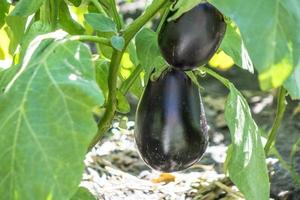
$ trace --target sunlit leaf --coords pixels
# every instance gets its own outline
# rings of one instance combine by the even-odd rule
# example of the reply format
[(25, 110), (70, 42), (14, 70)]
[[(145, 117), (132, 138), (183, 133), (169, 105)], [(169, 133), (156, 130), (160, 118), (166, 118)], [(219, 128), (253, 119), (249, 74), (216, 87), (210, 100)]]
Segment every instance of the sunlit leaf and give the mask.
[(274, 87), (278, 87), (282, 85), (282, 84), (289, 76), (293, 70), (293, 68), (291, 64), (291, 58), (288, 57), (283, 59), (280, 62), (275, 64), (268, 70), (259, 74), (260, 87), (264, 90)]
[(244, 69), (252, 73), (254, 73), (254, 68), (252, 62), (250, 58), (247, 50), (240, 36), (237, 32), (236, 28), (233, 27), (232, 24), (228, 24), (226, 29), (226, 33), (224, 38), (221, 44), (220, 48), (234, 60), (235, 64)]
[(1, 47), (0, 45), (0, 60), (3, 59), (5, 59), (5, 55), (4, 51)]
[(76, 192), (81, 179), (84, 166), (83, 161), (88, 147), (97, 130), (97, 126), (92, 115), (93, 107), (103, 104), (104, 98), (95, 81), (95, 75), (88, 47), (81, 43), (63, 38), (66, 34), (59, 31), (50, 34), (37, 37), (30, 45), (20, 69), (7, 86), (4, 93), (0, 95), (0, 142), (1, 161), (0, 176), (0, 193), (2, 199), (27, 200), (39, 199), (43, 200), (50, 199), (64, 200), (69, 198)]
[(210, 59), (209, 64), (211, 66), (217, 68), (221, 70), (227, 70), (231, 68), (234, 64), (234, 62), (232, 58), (225, 53), (223, 52), (225, 51), (221, 51), (219, 52), (214, 54), (214, 56)]
[(228, 97), (225, 109), (225, 118), (229, 128), (231, 136), (231, 144), (229, 153), (230, 159), (227, 159), (226, 164), (230, 178), (244, 195), (247, 200), (255, 200), (253, 199), (265, 200), (269, 200), (269, 192), (270, 188), (268, 174), (263, 146), (261, 140), (260, 132), (255, 122), (252, 118), (250, 109), (247, 102), (237, 89), (230, 83), (229, 85), (230, 93)]
[[(271, 0), (254, 0), (250, 1), (230, 0), (209, 0), (214, 5), (226, 15), (232, 19), (238, 26), (245, 45), (248, 51), (255, 68), (260, 73), (268, 74), (265, 77), (269, 77), (267, 82), (262, 83), (265, 89), (276, 87), (283, 84), (294, 67), (296, 67), (299, 59), (300, 39), (299, 41), (300, 29), (300, 16), (299, 12), (300, 8), (300, 1), (296, 0), (275, 1)], [(278, 70), (274, 70), (274, 66), (277, 68), (287, 68), (278, 80), (275, 85), (273, 85), (274, 81), (272, 77), (276, 77)], [(262, 79), (263, 81), (267, 80), (266, 78)]]

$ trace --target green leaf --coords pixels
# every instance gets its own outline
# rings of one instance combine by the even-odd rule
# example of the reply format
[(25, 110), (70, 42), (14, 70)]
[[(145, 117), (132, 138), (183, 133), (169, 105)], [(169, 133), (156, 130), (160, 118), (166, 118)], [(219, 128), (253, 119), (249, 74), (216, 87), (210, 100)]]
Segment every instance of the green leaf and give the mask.
[(264, 89), (268, 89), (272, 87), (280, 87), (292, 72), (294, 67), (297, 65), (299, 57), (300, 42), (299, 38), (300, 32), (300, 16), (299, 11), (300, 5), (300, 1), (296, 0), (277, 1), (269, 0), (262, 1), (260, 0), (245, 1), (235, 0), (209, 0), (213, 4), (227, 16), (231, 18), (238, 26), (242, 37), (250, 56), (254, 66), (262, 77), (260, 77), (261, 85)]
[(29, 47), (20, 70), (9, 83), (4, 93), (0, 95), (0, 146), (1, 158), (0, 177), (2, 177), (0, 184), (1, 199), (28, 200), (37, 199), (44, 200), (48, 199), (65, 200), (70, 198), (78, 189), (84, 167), (83, 161), (88, 147), (97, 130), (97, 126), (92, 115), (93, 108), (100, 105), (104, 102), (104, 98), (95, 81), (94, 69), (91, 60), (91, 55), (88, 47), (81, 43), (63, 38), (67, 34), (58, 31), (53, 33), (37, 37)]
[(72, 18), (71, 14), (67, 5), (64, 1), (61, 1), (59, 8), (59, 23), (62, 27), (64, 30), (73, 35), (77, 34), (79, 35), (84, 33), (85, 31), (85, 29), (77, 22)]
[(0, 9), (0, 29), (1, 29), (5, 22), (5, 18), (7, 13), (8, 13), (9, 9), (9, 5), (6, 0), (0, 0), (0, 6), (1, 4)]
[(7, 18), (6, 16), (7, 27), (5, 27), (5, 31), (6, 31), (8, 36), (10, 40), (9, 49), (9, 53), (13, 55), (18, 45), (21, 41), (24, 35), (27, 18), (22, 17), (18, 16), (8, 16)]
[(176, 19), (186, 12), (190, 10), (196, 6), (200, 3), (204, 1), (205, 0), (178, 0), (171, 10), (176, 10), (176, 12), (169, 18), (167, 19), (170, 20), (174, 20)]
[(9, 50), (10, 54), (14, 53), (18, 45), (21, 41), (23, 36), (24, 36), (26, 21), (27, 21), (27, 17), (35, 13), (41, 6), (44, 2), (46, 0), (34, 0), (36, 1), (28, 0), (20, 0), (16, 5), (12, 12), (6, 17), (6, 20), (8, 27), (6, 30), (10, 39), (10, 43)]
[(124, 95), (119, 91), (117, 91), (117, 96), (116, 94), (117, 102), (117, 111), (123, 114), (127, 114), (126, 113), (130, 112), (130, 105), (128, 101)]
[(298, 65), (290, 76), (286, 81), (284, 84), (285, 88), (289, 91), (289, 95), (290, 95), (292, 99), (300, 99), (300, 61)]
[(14, 9), (11, 13), (10, 16), (14, 16), (27, 17), (36, 12), (46, 0), (20, 0), (16, 5)]
[(225, 36), (221, 44), (220, 49), (221, 49), (234, 60), (235, 64), (244, 69), (254, 74), (254, 70), (253, 65), (248, 53), (247, 49), (246, 49), (242, 40), (240, 36), (235, 29), (231, 24), (228, 24), (227, 27)]
[(116, 25), (113, 21), (113, 20), (109, 18), (102, 14), (96, 13), (89, 13), (84, 15), (86, 22), (92, 26), (94, 30), (102, 32), (116, 32), (117, 30)]
[(123, 37), (119, 36), (113, 36), (111, 39), (111, 43), (113, 47), (119, 51), (122, 51), (125, 45), (125, 41)]
[(243, 96), (240, 93), (230, 82), (229, 84), (230, 93), (225, 108), (225, 118), (229, 128), (231, 136), (231, 145), (229, 153), (230, 159), (227, 159), (227, 166), (230, 178), (244, 195), (247, 200), (255, 200), (253, 199), (265, 200), (269, 200), (269, 192), (270, 188), (264, 151), (259, 130), (251, 115), (251, 112), (247, 103)]
[(28, 31), (26, 33), (22, 39), (21, 44), (20, 42), (21, 47), (20, 58), (22, 59), (27, 50), (28, 47), (30, 43), (33, 39), (39, 35), (41, 35), (47, 33), (51, 31), (51, 29), (50, 25), (46, 24), (45, 24), (41, 21), (36, 21), (30, 26)]
[(139, 64), (139, 61), (136, 50), (136, 47), (134, 43), (134, 39), (133, 41), (132, 39), (127, 47), (126, 52), (129, 53), (129, 56), (132, 63), (136, 66), (140, 65)]
[(78, 188), (78, 190), (71, 199), (72, 200), (96, 200), (96, 199), (89, 191), (89, 190), (83, 187), (79, 187), (81, 188)]
[[(108, 59), (111, 59), (112, 54), (113, 50), (113, 48), (109, 46), (105, 45), (98, 45), (98, 46), (100, 50), (100, 55)], [(108, 40), (112, 40), (110, 39), (116, 34), (112, 32), (100, 32), (102, 33), (98, 33), (96, 34), (100, 37), (107, 38)]]
[(5, 55), (4, 51), (0, 45), (0, 60), (4, 60), (5, 59)]
[(95, 67), (96, 65), (96, 80), (98, 85), (101, 89), (102, 90), (105, 97), (107, 98), (108, 92), (108, 83), (109, 65), (110, 64), (107, 60), (103, 59), (98, 59), (96, 62)]
[(154, 68), (159, 68), (165, 65), (165, 62), (161, 55), (158, 45), (157, 40), (157, 35), (155, 32), (148, 28), (143, 28), (137, 35), (135, 39), (136, 45), (136, 51), (141, 65), (143, 66), (146, 73), (145, 76), (145, 80), (148, 80), (149, 77), (152, 72)]
[(70, 2), (75, 6), (77, 7), (81, 5), (81, 0), (67, 0)]
[(0, 79), (0, 95), (5, 89), (5, 88), (7, 85), (12, 79), (16, 74), (19, 69), (20, 69), (20, 65), (15, 65), (10, 67), (6, 69), (5, 68), (2, 72), (1, 70), (0, 76), (1, 74)]

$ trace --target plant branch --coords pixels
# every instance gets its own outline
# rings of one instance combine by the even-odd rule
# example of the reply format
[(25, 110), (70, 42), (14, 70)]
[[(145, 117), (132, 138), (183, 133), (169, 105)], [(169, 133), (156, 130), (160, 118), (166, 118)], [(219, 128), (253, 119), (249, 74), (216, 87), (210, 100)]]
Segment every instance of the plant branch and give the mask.
[(120, 52), (114, 49), (112, 55), (109, 72), (108, 80), (108, 84), (109, 88), (107, 104), (105, 112), (98, 125), (98, 131), (96, 135), (93, 139), (89, 147), (90, 151), (97, 143), (110, 126), (114, 116), (116, 109), (116, 104), (117, 82), (117, 76), (119, 69), (120, 63), (125, 50), (127, 46), (131, 40), (135, 35), (144, 25), (146, 23), (162, 8), (167, 5), (168, 0), (156, 0), (150, 5), (143, 15), (139, 16), (136, 20), (125, 29), (123, 36), (125, 40), (125, 44), (124, 48), (122, 52)]
[(97, 1), (99, 0), (90, 0), (90, 2), (92, 2), (94, 6), (95, 6), (99, 13), (104, 14), (106, 17), (107, 15), (103, 8), (102, 9), (102, 5)]
[(229, 88), (229, 86), (230, 82), (225, 78), (220, 75), (214, 71), (206, 67), (203, 66), (198, 70), (200, 73), (205, 72), (209, 74), (221, 82), (225, 87)]
[(85, 41), (96, 42), (100, 44), (107, 45), (105, 46), (110, 46), (111, 48), (111, 43), (109, 39), (97, 36), (85, 35), (75, 35), (70, 37), (70, 40), (74, 40)]
[(57, 28), (58, 20), (58, 7), (59, 9), (58, 1), (56, 0), (49, 0), (50, 2), (49, 1), (50, 11), (50, 19), (51, 29), (54, 30)]
[(264, 150), (265, 150), (265, 154), (268, 155), (270, 149), (273, 144), (274, 144), (278, 129), (280, 126), (286, 107), (286, 100), (285, 102), (286, 90), (282, 87), (280, 87), (278, 92), (277, 101), (277, 108), (275, 120), (272, 126), (272, 128), (268, 135), (267, 143), (266, 144)]
[(289, 165), (281, 156), (277, 149), (275, 148), (274, 148), (269, 152), (271, 153), (278, 159), (284, 169), (285, 168), (287, 170), (297, 185), (300, 187), (300, 178), (297, 173), (294, 169), (294, 168)]
[(122, 27), (122, 22), (119, 14), (118, 13), (116, 4), (115, 0), (110, 0), (112, 6), (111, 7), (113, 13), (113, 17), (115, 22), (117, 26), (117, 30), (120, 31)]
[(131, 24), (125, 29), (123, 36), (124, 37), (126, 46), (128, 45), (128, 44), (135, 35), (143, 26), (145, 24), (161, 9), (163, 9), (167, 6), (171, 5), (172, 2), (167, 0), (156, 0), (147, 8), (144, 14), (139, 17)]

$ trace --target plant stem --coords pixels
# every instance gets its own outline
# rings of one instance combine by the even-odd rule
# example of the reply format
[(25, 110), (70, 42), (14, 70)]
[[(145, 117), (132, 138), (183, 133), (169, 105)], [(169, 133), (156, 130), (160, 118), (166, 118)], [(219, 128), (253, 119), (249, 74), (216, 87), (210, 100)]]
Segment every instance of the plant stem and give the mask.
[(298, 186), (299, 188), (300, 186), (300, 178), (295, 170), (282, 158), (280, 154), (276, 148), (273, 148), (271, 151), (272, 154), (278, 159), (284, 169), (285, 168), (287, 170), (295, 182)]
[(108, 79), (108, 96), (106, 109), (103, 116), (100, 121), (98, 125), (98, 130), (97, 134), (93, 139), (89, 147), (90, 151), (98, 142), (99, 141), (110, 126), (114, 116), (116, 108), (116, 98), (117, 90), (116, 86), (117, 78), (117, 74), (119, 69), (119, 65), (121, 61), (124, 52), (120, 52), (114, 49), (113, 54), (111, 60)]
[(141, 65), (138, 65), (130, 75), (122, 84), (120, 88), (120, 92), (124, 95), (126, 94), (135, 81), (138, 77), (142, 71), (143, 69)]
[(202, 66), (201, 69), (199, 69), (200, 72), (203, 71), (209, 74), (221, 82), (222, 84), (228, 88), (229, 88), (229, 86), (230, 82), (225, 78), (220, 75), (214, 71), (208, 68)]
[(108, 79), (108, 84), (109, 88), (107, 104), (105, 112), (98, 125), (98, 131), (96, 135), (91, 142), (89, 149), (90, 150), (95, 146), (100, 139), (110, 126), (114, 116), (116, 109), (116, 104), (117, 82), (117, 76), (119, 69), (120, 63), (125, 50), (131, 40), (135, 35), (143, 26), (146, 23), (162, 8), (167, 5), (168, 0), (156, 0), (150, 5), (143, 15), (139, 16), (136, 20), (125, 29), (123, 36), (125, 40), (125, 44), (124, 48), (122, 52), (120, 52), (114, 49), (112, 55)]
[(106, 12), (104, 10), (101, 5), (98, 1), (99, 0), (90, 0), (90, 2), (92, 2), (97, 9), (99, 13), (104, 14), (106, 16), (107, 16)]
[(58, 18), (58, 0), (49, 0), (50, 15), (50, 19), (51, 29), (54, 30), (57, 28)]
[(116, 4), (115, 0), (110, 0), (111, 4), (111, 8), (113, 13), (113, 17), (115, 22), (117, 26), (117, 30), (120, 31), (122, 27), (122, 22), (119, 14), (118, 13)]
[(85, 41), (96, 42), (100, 44), (107, 45), (105, 46), (110, 46), (111, 48), (111, 43), (109, 39), (97, 36), (85, 35), (75, 35), (70, 37), (70, 40), (74, 40)]
[(277, 131), (280, 126), (286, 107), (286, 100), (285, 102), (286, 90), (282, 87), (280, 87), (278, 92), (277, 101), (277, 108), (275, 120), (272, 126), (272, 128), (268, 136), (267, 142), (264, 149), (265, 151), (265, 153), (267, 156), (271, 147), (275, 142), (276, 134), (277, 136)]
[(42, 5), (40, 9), (40, 20), (45, 24), (49, 24), (47, 13), (48, 13), (48, 7), (47, 9), (48, 5), (48, 1), (45, 1)]
[(158, 26), (156, 30), (157, 33), (159, 33), (160, 29), (161, 31), (162, 26), (164, 23), (169, 13), (169, 11), (170, 11), (168, 6), (166, 7), (165, 8), (162, 15), (161, 19)]
[(131, 24), (125, 29), (123, 36), (124, 37), (126, 46), (128, 45), (128, 44), (135, 35), (140, 28), (142, 28), (144, 24), (150, 20), (159, 10), (168, 6), (172, 3), (171, 2), (167, 0), (157, 0), (148, 7), (144, 14), (139, 17)]

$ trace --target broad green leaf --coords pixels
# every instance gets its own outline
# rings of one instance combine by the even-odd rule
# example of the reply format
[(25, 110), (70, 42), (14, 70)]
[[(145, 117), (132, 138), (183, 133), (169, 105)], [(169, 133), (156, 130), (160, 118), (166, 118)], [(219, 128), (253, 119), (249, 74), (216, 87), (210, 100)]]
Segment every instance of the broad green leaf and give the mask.
[(0, 9), (0, 29), (1, 29), (5, 22), (5, 18), (7, 13), (8, 13), (9, 9), (9, 5), (6, 0), (0, 0), (0, 6), (1, 4)]
[(71, 199), (72, 200), (96, 200), (96, 199), (89, 191), (89, 190), (83, 187), (79, 187), (81, 188), (78, 188), (78, 190)]
[(41, 21), (36, 21), (31, 25), (26, 33), (22, 39), (21, 44), (20, 42), (21, 47), (20, 58), (22, 59), (27, 50), (28, 47), (30, 43), (33, 39), (39, 35), (41, 35), (47, 33), (51, 31), (51, 29), (50, 25), (46, 24), (45, 24)]
[(0, 149), (1, 155), (0, 180), (0, 193), (2, 199), (27, 200), (37, 199), (42, 200), (52, 199), (59, 200), (69, 199), (78, 189), (84, 167), (83, 161), (88, 147), (97, 130), (97, 126), (92, 115), (93, 108), (100, 105), (104, 102), (104, 98), (95, 81), (95, 75), (90, 53), (88, 47), (81, 43), (63, 38), (66, 34), (58, 31), (53, 33), (37, 37), (30, 45), (20, 69), (7, 86), (4, 93), (0, 95)]
[(298, 65), (290, 76), (286, 81), (284, 84), (285, 88), (289, 91), (289, 93), (293, 100), (294, 99), (300, 99), (300, 61)]
[(94, 30), (102, 32), (117, 32), (116, 25), (113, 21), (113, 20), (109, 18), (102, 14), (96, 13), (89, 13), (84, 15), (86, 22), (92, 26)]
[(16, 74), (20, 67), (20, 65), (15, 65), (10, 67), (6, 69), (5, 68), (2, 72), (1, 70), (0, 77), (0, 95), (5, 89), (5, 88), (7, 85), (12, 79)]
[(113, 47), (119, 51), (122, 51), (125, 45), (125, 41), (123, 37), (119, 36), (113, 36), (111, 39), (111, 43)]
[(130, 105), (128, 101), (124, 95), (119, 91), (117, 91), (117, 96), (116, 94), (117, 102), (117, 111), (123, 114), (127, 114), (126, 113), (130, 112)]
[(242, 40), (240, 36), (232, 25), (228, 24), (227, 27), (225, 36), (221, 44), (220, 49), (221, 49), (234, 60), (235, 64), (244, 69), (254, 74), (254, 70), (253, 65), (248, 53), (247, 49), (246, 49)]
[(146, 73), (145, 76), (145, 80), (148, 80), (149, 77), (154, 68), (159, 68), (165, 65), (165, 62), (161, 55), (158, 45), (157, 40), (157, 35), (155, 32), (148, 28), (143, 28), (137, 35), (135, 39), (137, 56), (138, 56), (141, 65), (143, 66)]
[(62, 27), (64, 30), (73, 35), (76, 34), (78, 34), (79, 35), (84, 33), (85, 31), (85, 29), (77, 22), (72, 18), (71, 14), (67, 5), (64, 1), (62, 1), (60, 2), (59, 11), (59, 23)]
[(270, 188), (264, 151), (259, 130), (251, 115), (251, 112), (247, 103), (247, 102), (237, 89), (230, 83), (229, 84), (230, 93), (228, 97), (225, 109), (225, 118), (229, 128), (231, 136), (231, 145), (229, 153), (230, 158), (226, 161), (230, 179), (234, 182), (241, 192), (243, 193), (247, 200), (269, 200), (269, 192)]
[(233, 0), (209, 0), (213, 4), (227, 16), (231, 18), (238, 26), (242, 37), (250, 56), (254, 66), (262, 77), (260, 77), (261, 85), (264, 89), (268, 89), (272, 87), (277, 87), (283, 84), (292, 72), (294, 67), (298, 64), (297, 59), (299, 59), (299, 55), (300, 43), (299, 37), (300, 33), (300, 16), (299, 12), (300, 8), (300, 1), (296, 0), (287, 0), (283, 1), (265, 0), (264, 1), (258, 0), (247, 1)]
[(204, 1), (205, 0), (178, 0), (175, 5), (170, 9), (175, 10), (177, 11), (167, 20), (174, 20), (176, 19), (186, 12), (190, 10), (196, 6), (200, 3)]

